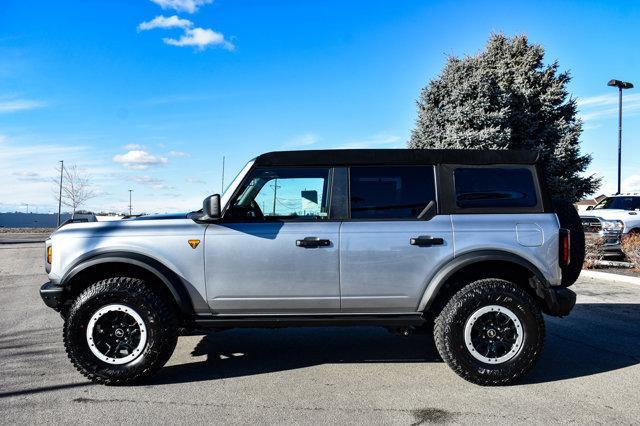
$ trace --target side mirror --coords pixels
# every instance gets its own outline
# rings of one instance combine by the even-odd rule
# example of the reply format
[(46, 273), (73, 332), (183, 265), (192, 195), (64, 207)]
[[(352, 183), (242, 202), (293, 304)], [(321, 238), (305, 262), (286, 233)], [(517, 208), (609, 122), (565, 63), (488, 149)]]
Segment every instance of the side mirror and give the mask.
[(203, 202), (203, 207), (204, 219), (219, 219), (221, 215), (221, 203), (219, 194), (215, 194), (205, 198)]

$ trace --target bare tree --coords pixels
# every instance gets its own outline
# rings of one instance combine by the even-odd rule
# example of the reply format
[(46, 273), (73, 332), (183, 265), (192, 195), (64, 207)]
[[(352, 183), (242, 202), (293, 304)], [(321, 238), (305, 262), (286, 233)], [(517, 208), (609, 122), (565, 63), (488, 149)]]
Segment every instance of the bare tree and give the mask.
[[(76, 165), (64, 167), (62, 181), (62, 204), (72, 209), (72, 219), (80, 206), (90, 199), (98, 196), (91, 188), (91, 179), (89, 175), (83, 174)], [(55, 198), (57, 202), (59, 198), (58, 192), (60, 183), (57, 177), (51, 180), (55, 185)], [(57, 167), (58, 175), (60, 174), (60, 168)]]

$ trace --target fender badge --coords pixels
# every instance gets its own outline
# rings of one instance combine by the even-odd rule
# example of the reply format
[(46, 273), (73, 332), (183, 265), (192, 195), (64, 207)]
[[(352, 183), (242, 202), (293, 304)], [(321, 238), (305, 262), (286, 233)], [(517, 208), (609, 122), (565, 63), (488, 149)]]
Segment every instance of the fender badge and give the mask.
[(196, 239), (192, 239), (194, 240), (188, 240), (188, 244), (190, 245), (192, 249), (196, 249), (200, 242), (200, 240)]

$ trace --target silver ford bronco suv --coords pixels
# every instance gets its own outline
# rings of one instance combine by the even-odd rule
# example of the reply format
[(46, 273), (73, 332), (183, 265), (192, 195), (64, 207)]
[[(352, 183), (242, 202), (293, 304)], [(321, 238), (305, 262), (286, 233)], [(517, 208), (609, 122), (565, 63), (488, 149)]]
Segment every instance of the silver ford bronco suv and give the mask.
[(431, 331), (442, 359), (462, 378), (481, 385), (505, 385), (522, 378), (534, 365), (542, 350), (545, 331), (543, 315), (566, 316), (574, 306), (576, 294), (566, 288), (577, 280), (584, 256), (584, 236), (580, 220), (571, 203), (550, 200), (536, 152), (516, 151), (434, 150), (326, 150), (264, 153), (247, 164), (223, 194), (207, 196), (200, 212), (142, 217), (113, 222), (75, 223), (58, 228), (45, 243), (46, 269), (50, 281), (39, 290), (46, 305), (60, 312), (64, 320), (64, 345), (73, 365), (92, 381), (105, 384), (130, 384), (152, 375), (168, 361), (180, 335), (239, 327), (345, 326), (382, 326), (406, 332)]

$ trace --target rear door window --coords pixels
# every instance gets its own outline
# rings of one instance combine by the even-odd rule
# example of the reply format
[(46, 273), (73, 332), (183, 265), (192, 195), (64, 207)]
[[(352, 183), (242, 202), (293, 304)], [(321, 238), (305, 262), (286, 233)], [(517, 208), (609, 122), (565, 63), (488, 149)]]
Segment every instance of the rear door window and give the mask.
[(459, 208), (494, 208), (513, 207), (517, 208), (528, 207), (533, 207), (537, 205), (536, 188), (531, 170), (526, 168), (457, 168), (454, 172), (454, 180), (456, 203)]
[(435, 199), (433, 166), (365, 166), (361, 167), (351, 167), (350, 174), (351, 217), (358, 219), (390, 219), (394, 218), (403, 219), (416, 218), (429, 202)]

